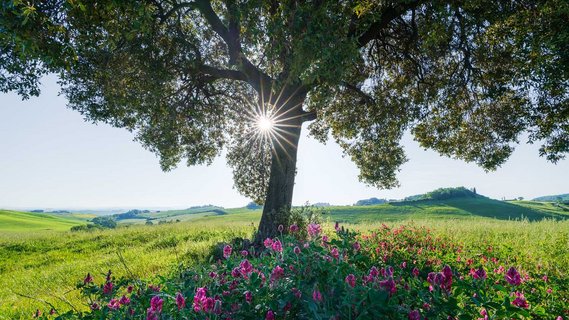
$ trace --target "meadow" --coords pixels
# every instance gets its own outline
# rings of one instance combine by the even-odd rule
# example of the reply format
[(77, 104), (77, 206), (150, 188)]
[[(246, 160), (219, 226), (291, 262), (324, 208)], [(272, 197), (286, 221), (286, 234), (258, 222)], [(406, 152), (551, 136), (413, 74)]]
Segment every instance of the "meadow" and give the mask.
[[(37, 309), (48, 310), (47, 301), (59, 310), (85, 310), (87, 306), (77, 287), (88, 272), (100, 280), (111, 269), (115, 278), (144, 279), (149, 283), (160, 283), (188, 268), (199, 267), (209, 260), (215, 245), (239, 237), (251, 237), (260, 218), (260, 210), (241, 209), (228, 209), (223, 215), (213, 213), (175, 214), (181, 222), (147, 225), (122, 223), (117, 229), (74, 232), (67, 231), (69, 227), (83, 222), (77, 217), (62, 217), (62, 224), (31, 232), (22, 229), (0, 230), (0, 319), (28, 318)], [(364, 232), (383, 228), (383, 224), (393, 227), (402, 225), (429, 228), (433, 235), (445, 243), (461, 246), (469, 256), (481, 258), (489, 249), (505, 263), (561, 281), (569, 280), (569, 220), (565, 220), (566, 212), (548, 203), (524, 202), (509, 203), (486, 199), (465, 199), (460, 200), (414, 202), (363, 207), (328, 207), (323, 217), (325, 231), (331, 233), (334, 221), (340, 221), (344, 227)], [(8, 220), (8, 216), (21, 216), (21, 213), (0, 211), (0, 219)], [(163, 212), (160, 218), (173, 220), (168, 214)]]

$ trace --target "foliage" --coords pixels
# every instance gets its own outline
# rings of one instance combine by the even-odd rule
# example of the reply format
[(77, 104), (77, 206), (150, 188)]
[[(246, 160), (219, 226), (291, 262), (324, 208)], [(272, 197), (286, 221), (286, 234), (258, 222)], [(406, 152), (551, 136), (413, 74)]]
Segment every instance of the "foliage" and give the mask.
[(109, 228), (111, 229), (116, 228), (117, 224), (116, 220), (112, 217), (104, 216), (100, 216), (92, 219), (91, 222), (96, 225), (105, 228)]
[(464, 187), (457, 187), (455, 188), (440, 188), (433, 191), (429, 192), (425, 195), (425, 199), (440, 200), (450, 199), (457, 198), (469, 198), (480, 197), (475, 193), (471, 190), (467, 189)]
[(252, 256), (250, 251), (235, 251), (228, 245), (224, 247), (224, 257), (211, 264), (182, 270), (175, 278), (160, 278), (153, 282), (115, 278), (110, 271), (103, 277), (94, 278), (89, 274), (78, 284), (90, 312), (68, 312), (60, 315), (60, 319), (98, 319), (102, 318), (159, 319), (253, 318), (280, 319), (292, 317), (302, 319), (325, 319), (370, 318), (409, 319), (440, 318), (463, 319), (548, 319), (566, 315), (569, 289), (566, 279), (545, 273), (535, 266), (523, 268), (508, 253), (490, 246), (473, 251), (459, 244), (451, 243), (435, 235), (428, 228), (405, 225), (392, 228), (385, 225), (368, 233), (359, 233), (336, 227), (335, 235), (327, 236), (318, 225), (312, 223), (308, 228), (309, 240), (298, 240), (293, 234), (265, 240), (265, 249), (257, 256)]
[[(396, 172), (407, 159), (399, 142), (404, 132), (410, 130), (423, 147), (435, 149), (441, 154), (476, 163), (491, 171), (506, 161), (521, 137), (542, 144), (539, 154), (556, 163), (569, 151), (568, 130), (569, 31), (565, 27), (569, 12), (569, 5), (566, 0), (534, 1), (367, 1), (219, 1), (199, 0), (188, 2), (154, 1), (51, 1), (4, 1), (0, 7), (0, 91), (17, 91), (23, 98), (39, 94), (39, 78), (49, 72), (57, 72), (71, 108), (80, 111), (89, 121), (101, 121), (133, 131), (143, 146), (159, 155), (162, 168), (168, 171), (184, 159), (188, 165), (209, 163), (228, 146), (228, 159), (234, 173), (237, 190), (257, 201), (265, 196), (271, 160), (271, 138), (263, 142), (251, 136), (252, 114), (276, 106), (276, 115), (292, 118), (280, 128), (286, 138), (288, 128), (316, 118), (309, 131), (322, 142), (331, 135), (360, 169), (360, 180), (378, 187), (389, 188), (397, 185)], [(285, 143), (281, 136), (273, 147)]]
[(252, 210), (261, 209), (262, 207), (262, 205), (260, 205), (254, 202), (249, 202), (246, 206), (246, 208)]
[(368, 199), (359, 200), (353, 205), (358, 206), (363, 206), (380, 204), (388, 202), (384, 199), (380, 199), (373, 197)]

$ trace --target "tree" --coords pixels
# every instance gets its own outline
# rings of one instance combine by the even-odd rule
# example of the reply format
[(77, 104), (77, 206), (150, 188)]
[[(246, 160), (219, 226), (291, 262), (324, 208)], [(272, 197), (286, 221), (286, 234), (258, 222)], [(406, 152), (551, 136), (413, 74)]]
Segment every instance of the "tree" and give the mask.
[(143, 146), (159, 155), (162, 168), (169, 171), (185, 158), (187, 165), (209, 163), (226, 147), (237, 190), (264, 206), (257, 239), (275, 235), (278, 224), (288, 225), (296, 168), (297, 149), (302, 123), (310, 121), (310, 134), (323, 142), (332, 137), (360, 169), (359, 179), (378, 188), (397, 187), (396, 171), (407, 160), (399, 140), (408, 129), (419, 143), (444, 155), (476, 163), (490, 171), (504, 163), (522, 136), (530, 143), (541, 142), (540, 155), (556, 163), (569, 151), (568, 77), (569, 73), (569, 5), (566, 0), (373, 1), (365, 0), (341, 1), (212, 0), (64, 1), (48, 0), (39, 2), (3, 1), (0, 12), (0, 91), (17, 91), (23, 98), (39, 94), (38, 84), (42, 74), (57, 72), (70, 107), (82, 113), (88, 121), (104, 122), (133, 131)]

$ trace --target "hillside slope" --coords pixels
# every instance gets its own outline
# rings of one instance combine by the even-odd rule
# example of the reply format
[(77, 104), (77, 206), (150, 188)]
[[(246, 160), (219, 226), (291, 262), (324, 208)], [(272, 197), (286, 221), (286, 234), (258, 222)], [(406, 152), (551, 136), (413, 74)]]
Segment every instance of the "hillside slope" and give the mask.
[(0, 210), (0, 232), (13, 232), (28, 231), (51, 230), (68, 230), (73, 226), (84, 224), (86, 222), (77, 219), (50, 214), (24, 212), (5, 210)]

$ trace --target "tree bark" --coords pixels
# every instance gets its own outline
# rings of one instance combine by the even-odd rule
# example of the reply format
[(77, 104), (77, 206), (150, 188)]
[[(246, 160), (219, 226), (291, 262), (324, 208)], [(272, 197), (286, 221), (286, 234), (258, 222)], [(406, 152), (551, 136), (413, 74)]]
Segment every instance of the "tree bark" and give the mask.
[(284, 114), (282, 118), (288, 118), (288, 120), (277, 123), (275, 139), (273, 146), (272, 158), (269, 182), (262, 215), (259, 225), (257, 234), (255, 238), (255, 243), (259, 244), (268, 237), (273, 237), (280, 234), (278, 230), (279, 224), (288, 229), (296, 171), (297, 149), (303, 120), (302, 115), (302, 104), (305, 98), (305, 94), (299, 94), (291, 98), (282, 109)]

